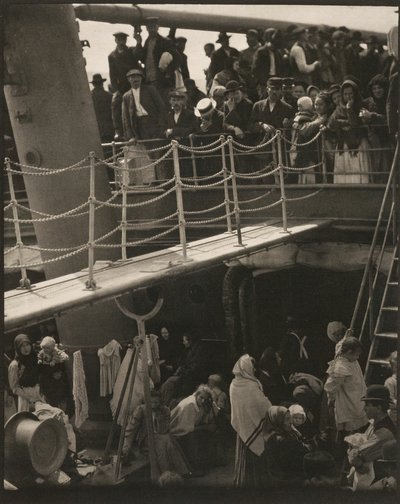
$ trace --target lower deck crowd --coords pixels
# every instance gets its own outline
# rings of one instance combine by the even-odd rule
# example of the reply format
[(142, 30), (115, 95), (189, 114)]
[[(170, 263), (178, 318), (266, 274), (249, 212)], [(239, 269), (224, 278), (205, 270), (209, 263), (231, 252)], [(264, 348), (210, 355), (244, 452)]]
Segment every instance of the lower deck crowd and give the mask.
[[(341, 322), (329, 322), (324, 355), (313, 355), (313, 348), (299, 322), (290, 316), (287, 321), (287, 330), (278, 347), (266, 347), (260, 356), (240, 355), (230, 372), (226, 372), (222, 362), (215, 360), (197, 331), (184, 333), (181, 344), (162, 326), (159, 336), (148, 334), (145, 344), (137, 335), (123, 357), (121, 345), (114, 339), (97, 352), (100, 366), (99, 387), (100, 397), (107, 398), (114, 421), (122, 427), (122, 469), (127, 470), (138, 458), (149, 456), (148, 415), (154, 439), (155, 468), (160, 486), (186, 485), (187, 478), (207, 477), (220, 467), (234, 464), (234, 474), (223, 485), (250, 488), (324, 487), (391, 492), (396, 491), (397, 351), (388, 356), (386, 373), (367, 387), (358, 361), (363, 353), (361, 344)], [(75, 470), (83, 446), (80, 432), (90, 415), (81, 350), (73, 352), (72, 393), (66, 370), (71, 352), (57, 343), (52, 336), (45, 336), (35, 346), (26, 334), (19, 334), (14, 339), (15, 357), (8, 365), (8, 386), (5, 390), (5, 421), (16, 411), (31, 411), (41, 420), (54, 417), (65, 426), (68, 439), (68, 453), (62, 469), (76, 481), (80, 479)], [(146, 345), (150, 396), (149, 405), (144, 401), (145, 367), (142, 358), (144, 344)], [(134, 352), (138, 352), (136, 375), (130, 372)]]

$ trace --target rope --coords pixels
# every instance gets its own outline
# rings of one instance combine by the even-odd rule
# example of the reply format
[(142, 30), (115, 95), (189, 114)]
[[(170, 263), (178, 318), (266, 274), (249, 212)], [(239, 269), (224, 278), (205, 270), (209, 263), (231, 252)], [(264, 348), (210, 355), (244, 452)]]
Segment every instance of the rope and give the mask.
[[(131, 148), (129, 144), (125, 145), (128, 147), (130, 153), (139, 153), (137, 154), (149, 153), (158, 152), (168, 148), (171, 148), (171, 142), (166, 145), (161, 146), (157, 148), (149, 149), (146, 148), (145, 151), (132, 149)], [(139, 145), (144, 145), (144, 147), (147, 147), (143, 144), (141, 144), (138, 142)], [(133, 145), (135, 144), (130, 144)]]
[[(264, 147), (272, 143), (278, 136), (277, 132), (273, 137), (267, 141), (263, 143), (261, 143), (255, 146), (248, 146), (240, 143), (234, 140), (231, 141), (233, 145), (246, 150), (250, 152), (251, 151), (259, 149)], [(267, 135), (264, 135), (262, 142), (263, 142)], [(236, 149), (234, 150), (238, 150), (240, 149)]]
[(34, 222), (46, 222), (60, 219), (66, 217), (76, 217), (79, 215), (71, 215), (75, 212), (85, 207), (90, 203), (86, 202), (81, 205), (70, 210), (62, 214), (52, 215), (50, 217), (46, 217), (38, 219), (16, 219), (4, 218), (4, 221), (9, 222), (31, 223)]
[[(229, 141), (227, 140), (223, 142), (218, 141), (218, 146), (212, 149), (203, 150), (199, 151), (200, 150), (194, 150), (194, 148), (192, 148), (178, 144), (178, 148), (184, 151), (189, 152), (195, 153), (197, 152), (203, 154), (209, 154), (220, 150), (222, 146), (223, 146), (229, 143)], [(209, 144), (212, 145), (214, 144)]]
[(249, 213), (256, 212), (258, 211), (267, 209), (272, 208), (282, 203), (283, 199), (281, 197), (280, 199), (273, 203), (265, 206), (249, 209), (240, 209), (240, 213)]
[(280, 168), (278, 165), (275, 169), (268, 171), (259, 175), (247, 175), (235, 173), (237, 178), (246, 179), (260, 179), (273, 174), (280, 170)]
[(304, 196), (292, 198), (286, 198), (287, 203), (288, 202), (292, 201), (296, 201), (306, 199), (314, 196), (323, 191), (323, 188), (320, 189), (314, 192)]
[(44, 247), (25, 245), (24, 243), (24, 248), (26, 248), (32, 250), (42, 251), (49, 252), (66, 252), (74, 250), (76, 250), (81, 247), (85, 246), (87, 244), (83, 244), (76, 246), (72, 247), (56, 248), (44, 248)]
[(223, 202), (222, 203), (213, 207), (208, 208), (203, 210), (191, 211), (186, 211), (185, 209), (184, 213), (189, 215), (200, 214), (210, 212), (217, 209), (223, 207), (227, 203)]
[[(208, 180), (224, 174), (224, 170), (223, 169), (218, 172), (212, 175), (208, 176), (197, 177), (195, 180), (199, 181)], [(192, 177), (181, 177), (181, 181), (184, 180), (191, 181), (195, 179)]]
[(228, 213), (227, 213), (222, 216), (217, 217), (203, 220), (195, 221), (185, 221), (186, 225), (191, 225), (193, 226), (207, 224), (214, 222), (215, 222), (226, 219), (226, 217), (230, 215), (234, 215), (235, 212), (233, 211)]
[(45, 261), (40, 262), (21, 265), (13, 266), (4, 266), (5, 271), (6, 270), (23, 269), (23, 268), (28, 269), (32, 267), (42, 266), (43, 265), (56, 262), (78, 254), (89, 248), (88, 244), (84, 246), (77, 250), (73, 251), (69, 253), (55, 258), (49, 259)]
[[(10, 160), (10, 164), (21, 168), (34, 169), (40, 171), (50, 172), (57, 171), (58, 169), (42, 167), (32, 165), (28, 165), (20, 163), (13, 161)], [(81, 160), (76, 163), (75, 163), (64, 168), (59, 169), (64, 170), (73, 169), (81, 165), (81, 164), (89, 159), (90, 158), (86, 157)], [(21, 173), (23, 172), (19, 172), (17, 173)]]
[(181, 183), (182, 187), (191, 188), (195, 188), (199, 189), (199, 188), (203, 189), (217, 186), (222, 184), (226, 181), (230, 180), (234, 176), (230, 175), (227, 177), (226, 178), (214, 183), (201, 185), (197, 185), (182, 183), (184, 182)]
[(155, 224), (166, 221), (178, 215), (178, 212), (174, 212), (174, 213), (162, 218), (149, 221), (134, 223), (129, 223), (128, 225), (129, 229), (149, 226)]
[[(140, 245), (155, 240), (160, 237), (164, 236), (174, 231), (179, 228), (179, 224), (174, 226), (170, 229), (160, 233), (151, 237), (140, 240), (133, 242), (129, 242), (125, 244), (125, 247), (132, 247)], [(103, 245), (96, 245), (95, 248), (122, 248), (121, 244), (105, 244)]]
[(308, 141), (303, 143), (299, 143), (293, 142), (285, 137), (286, 136), (282, 135), (282, 139), (287, 143), (291, 145), (299, 147), (306, 146), (312, 143), (321, 135), (321, 131), (319, 131), (312, 139)]
[[(155, 189), (157, 189), (165, 187), (169, 185), (170, 183), (175, 181), (175, 176), (160, 184), (155, 185), (151, 185), (150, 187), (143, 186), (144, 188), (145, 189), (140, 189), (142, 193), (143, 192), (151, 192)], [(128, 191), (129, 189), (134, 190), (138, 189), (138, 186), (132, 186), (128, 185), (127, 187)]]
[(219, 139), (206, 145), (196, 146), (198, 147), (193, 146), (187, 147), (189, 146), (183, 146), (182, 144), (178, 144), (178, 148), (182, 148), (182, 150), (192, 149), (191, 152), (200, 152), (205, 149), (207, 149), (215, 145), (219, 144), (220, 146), (226, 144), (221, 144), (221, 139)]
[(98, 242), (103, 240), (114, 234), (121, 229), (121, 225), (119, 225), (113, 229), (109, 232), (102, 236), (98, 238), (93, 241), (93, 244), (97, 244)]
[[(125, 205), (128, 208), (139, 207), (144, 206), (155, 201), (156, 201), (160, 200), (175, 190), (175, 186), (173, 186), (173, 187), (163, 193), (159, 196), (150, 199), (143, 202), (134, 203)], [(101, 202), (105, 206), (116, 208), (123, 208), (124, 205), (115, 203)]]
[(257, 201), (263, 198), (268, 196), (270, 194), (276, 191), (274, 190), (276, 189), (271, 189), (271, 190), (264, 194), (260, 196), (246, 200), (239, 200), (238, 203), (240, 204), (244, 204), (251, 203), (255, 201)]
[(118, 171), (141, 171), (156, 166), (166, 159), (172, 151), (171, 147), (165, 154), (158, 159), (147, 165), (142, 166), (138, 167), (126, 167), (128, 168), (121, 167), (111, 163), (106, 163), (102, 163), (105, 164), (111, 168)]
[(12, 208), (14, 202), (12, 201), (10, 201), (10, 203), (6, 205), (3, 209), (3, 212), (5, 212), (9, 209)]
[(293, 171), (295, 172), (306, 171), (323, 165), (323, 162), (319, 162), (319, 163), (302, 168), (291, 167), (283, 166), (281, 167), (286, 171)]
[(44, 170), (37, 173), (33, 172), (20, 171), (16, 170), (6, 167), (5, 171), (16, 174), (21, 175), (44, 176), (51, 175), (55, 175), (69, 171), (76, 171), (88, 168), (90, 168), (90, 165), (81, 165), (77, 164), (68, 166), (68, 167), (57, 169), (53, 169), (43, 168), (18, 164), (20, 163), (11, 162), (11, 164), (18, 166), (22, 166), (35, 169)]
[(15, 250), (19, 248), (19, 246), (17, 245), (15, 246), (12, 247), (12, 248), (5, 250), (3, 255), (7, 255)]

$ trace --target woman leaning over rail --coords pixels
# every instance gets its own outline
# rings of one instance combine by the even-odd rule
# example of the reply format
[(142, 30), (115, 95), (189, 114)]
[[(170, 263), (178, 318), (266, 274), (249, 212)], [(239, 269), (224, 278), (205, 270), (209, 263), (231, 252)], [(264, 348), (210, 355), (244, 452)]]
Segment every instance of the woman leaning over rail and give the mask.
[(28, 336), (24, 334), (18, 334), (14, 340), (15, 357), (8, 367), (8, 377), (10, 389), (14, 395), (18, 396), (18, 412), (23, 411), (30, 411), (34, 406), (35, 401), (45, 401), (40, 392), (39, 381), (39, 369), (37, 355)]
[(345, 80), (341, 87), (341, 103), (332, 114), (328, 122), (328, 128), (337, 133), (337, 141), (334, 162), (334, 183), (368, 183), (370, 170), (370, 158), (368, 150), (370, 146), (367, 138), (368, 132), (364, 125), (367, 121), (364, 117), (366, 110), (362, 108), (362, 100), (359, 88), (352, 80)]

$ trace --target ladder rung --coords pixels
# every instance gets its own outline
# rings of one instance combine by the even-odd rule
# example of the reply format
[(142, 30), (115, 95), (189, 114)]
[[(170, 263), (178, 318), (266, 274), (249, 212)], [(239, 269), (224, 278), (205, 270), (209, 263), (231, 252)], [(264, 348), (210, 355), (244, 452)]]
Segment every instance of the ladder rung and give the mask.
[(398, 286), (398, 281), (390, 281), (389, 283), (388, 281), (388, 286)]
[(394, 312), (398, 311), (398, 307), (396, 306), (383, 306), (382, 309), (383, 311), (387, 311)]
[(375, 364), (389, 367), (390, 364), (389, 364), (388, 360), (380, 359), (370, 359), (369, 362), (371, 364)]
[(379, 333), (375, 334), (376, 337), (392, 339), (397, 339), (397, 333), (393, 332), (381, 332), (383, 333)]

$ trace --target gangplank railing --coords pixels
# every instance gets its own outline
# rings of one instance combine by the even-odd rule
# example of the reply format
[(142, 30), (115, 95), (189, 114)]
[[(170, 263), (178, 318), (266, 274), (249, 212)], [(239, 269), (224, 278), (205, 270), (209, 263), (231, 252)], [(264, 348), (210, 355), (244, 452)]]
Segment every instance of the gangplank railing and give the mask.
[[(92, 153), (74, 165), (57, 169), (19, 164), (6, 158), (5, 169), (9, 181), (11, 199), (4, 211), (12, 211), (12, 218), (6, 215), (5, 220), (14, 224), (17, 241), (15, 246), (5, 251), (6, 255), (18, 249), (18, 266), (5, 266), (5, 270), (19, 269), (21, 273), (20, 288), (30, 288), (27, 269), (70, 258), (69, 257), (88, 251), (88, 289), (95, 289), (94, 269), (95, 249), (120, 248), (122, 261), (128, 260), (127, 249), (154, 243), (178, 231), (183, 261), (190, 260), (186, 240), (187, 227), (226, 222), (226, 232), (236, 235), (238, 246), (243, 246), (241, 217), (248, 213), (264, 211), (277, 206), (281, 207), (283, 232), (287, 232), (287, 207), (291, 202), (314, 197), (322, 191), (323, 187), (303, 196), (291, 199), (286, 196), (287, 175), (302, 174), (320, 167), (320, 163), (296, 167), (288, 164), (285, 147), (288, 143), (299, 148), (315, 143), (323, 134), (322, 130), (306, 143), (296, 143), (286, 138), (286, 132), (277, 130), (272, 136), (264, 138), (256, 145), (239, 142), (232, 137), (223, 135), (201, 136), (201, 143), (195, 134), (187, 141), (179, 142), (175, 140), (157, 145), (155, 141), (148, 142), (144, 152), (142, 143), (131, 144), (114, 142), (105, 146), (112, 146), (112, 155), (105, 159), (99, 159)], [(60, 214), (50, 214), (21, 205), (16, 199), (13, 180), (15, 176), (34, 177), (53, 176), (70, 171), (89, 170), (88, 199), (78, 206)], [(23, 244), (19, 226), (23, 223), (47, 222), (86, 216), (88, 228), (88, 242), (65, 248), (45, 248)], [(127, 209), (145, 207), (170, 197), (175, 197), (176, 209), (175, 213), (158, 218), (135, 223), (128, 223)], [(185, 207), (184, 190), (202, 191), (210, 188), (223, 191), (220, 203), (207, 209), (191, 210)], [(117, 208), (121, 213), (120, 223), (105, 235), (95, 238), (96, 212), (103, 207)], [(115, 190), (107, 201), (97, 200), (95, 192), (96, 170), (112, 170), (115, 174)], [(243, 181), (265, 187), (265, 193), (247, 200), (240, 199), (238, 187)], [(127, 229), (151, 229), (161, 225), (168, 225), (167, 229), (156, 234), (133, 241), (127, 241)], [(27, 264), (24, 259), (23, 250), (29, 248), (56, 255), (48, 259)], [(133, 189), (151, 197), (128, 204), (128, 195)], [(255, 157), (254, 170), (244, 169), (239, 156)], [(261, 201), (279, 191), (279, 197), (270, 203), (260, 205)], [(110, 243), (110, 238), (119, 232), (121, 236), (119, 243)], [(170, 177), (164, 178), (155, 175), (159, 168)], [(277, 190), (269, 189), (266, 180), (273, 180)], [(147, 182), (138, 185), (132, 184), (132, 179), (137, 182), (139, 176)], [(31, 218), (20, 218), (20, 212), (30, 212)], [(200, 158), (203, 163), (202, 170), (197, 170), (196, 162)], [(219, 210), (219, 216), (213, 213)], [(115, 201), (120, 197), (121, 203)]]

